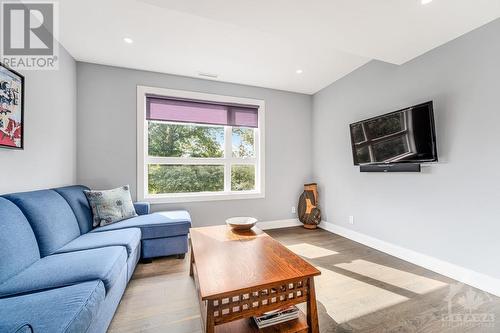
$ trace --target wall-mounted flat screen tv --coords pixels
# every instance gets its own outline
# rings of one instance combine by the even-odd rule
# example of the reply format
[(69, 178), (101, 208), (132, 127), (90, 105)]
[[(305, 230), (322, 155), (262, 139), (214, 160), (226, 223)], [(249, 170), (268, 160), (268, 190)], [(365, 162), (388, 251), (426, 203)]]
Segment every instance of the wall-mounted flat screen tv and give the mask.
[(350, 129), (354, 165), (367, 164), (413, 163), (434, 162), (438, 161), (433, 110), (433, 102), (425, 103), (351, 124)]

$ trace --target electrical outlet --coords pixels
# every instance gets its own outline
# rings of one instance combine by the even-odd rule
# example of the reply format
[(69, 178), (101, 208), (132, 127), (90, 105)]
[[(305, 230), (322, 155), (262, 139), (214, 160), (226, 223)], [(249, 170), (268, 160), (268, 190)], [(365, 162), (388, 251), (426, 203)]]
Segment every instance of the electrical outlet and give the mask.
[(296, 214), (296, 207), (294, 206), (291, 207), (291, 212), (292, 214)]
[(354, 224), (354, 216), (349, 216), (349, 224)]

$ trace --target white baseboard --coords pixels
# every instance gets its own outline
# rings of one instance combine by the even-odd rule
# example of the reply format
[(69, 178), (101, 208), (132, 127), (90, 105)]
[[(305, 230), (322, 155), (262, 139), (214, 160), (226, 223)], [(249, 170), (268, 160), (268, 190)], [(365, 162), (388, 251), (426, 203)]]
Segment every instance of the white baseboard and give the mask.
[(378, 239), (328, 222), (322, 221), (319, 225), (320, 228), (339, 235), (365, 245), (409, 262), (425, 268), (474, 287), (495, 295), (500, 297), (500, 279), (495, 278), (448, 262), (396, 245)]
[(302, 223), (297, 219), (287, 219), (283, 220), (278, 220), (268, 221), (258, 222), (256, 226), (262, 230), (265, 230), (281, 228), (300, 226), (302, 226)]

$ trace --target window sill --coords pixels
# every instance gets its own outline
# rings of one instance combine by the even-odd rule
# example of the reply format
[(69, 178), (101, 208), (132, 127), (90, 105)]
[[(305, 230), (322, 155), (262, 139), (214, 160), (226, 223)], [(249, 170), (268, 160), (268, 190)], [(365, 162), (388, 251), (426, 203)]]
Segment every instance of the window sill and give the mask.
[(149, 195), (140, 201), (145, 201), (152, 204), (173, 203), (195, 202), (216, 201), (234, 200), (255, 199), (260, 199), (265, 198), (265, 194), (263, 192), (251, 191), (246, 192), (236, 193), (235, 192), (229, 193), (184, 193), (169, 194), (159, 195)]

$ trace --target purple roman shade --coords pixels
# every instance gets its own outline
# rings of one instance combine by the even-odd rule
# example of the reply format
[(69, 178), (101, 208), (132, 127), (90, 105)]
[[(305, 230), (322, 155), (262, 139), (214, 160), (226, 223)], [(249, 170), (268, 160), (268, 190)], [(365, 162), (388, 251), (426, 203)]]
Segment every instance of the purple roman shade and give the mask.
[(151, 96), (147, 96), (147, 120), (151, 120), (177, 122), (205, 124), (257, 128), (258, 126), (258, 106), (251, 105), (223, 104), (200, 101), (174, 99)]

